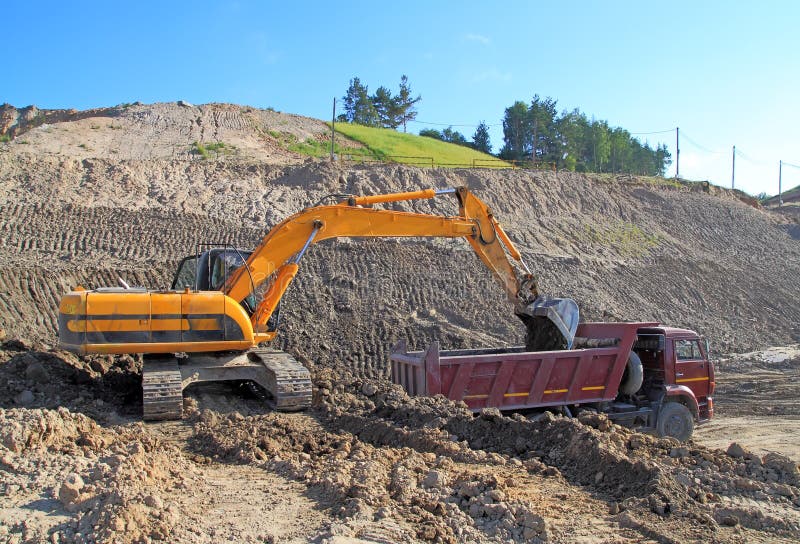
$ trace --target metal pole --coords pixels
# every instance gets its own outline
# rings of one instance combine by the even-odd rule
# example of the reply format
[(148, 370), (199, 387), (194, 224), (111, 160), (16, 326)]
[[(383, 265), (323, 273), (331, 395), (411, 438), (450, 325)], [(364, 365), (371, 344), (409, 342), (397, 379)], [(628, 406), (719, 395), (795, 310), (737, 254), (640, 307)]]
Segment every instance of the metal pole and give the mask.
[(779, 163), (779, 206), (783, 206), (782, 193), (782, 160), (780, 160)]
[(334, 96), (333, 101), (332, 123), (331, 126), (331, 137), (330, 158), (332, 162), (334, 159), (334, 153), (335, 133), (336, 103), (336, 99)]
[(733, 146), (732, 161), (732, 179), (731, 188), (734, 189), (735, 187), (735, 160), (736, 152), (735, 145)]
[(677, 180), (680, 176), (679, 175), (679, 161), (680, 157), (679, 138), (679, 127), (676, 127), (676, 172), (675, 177)]

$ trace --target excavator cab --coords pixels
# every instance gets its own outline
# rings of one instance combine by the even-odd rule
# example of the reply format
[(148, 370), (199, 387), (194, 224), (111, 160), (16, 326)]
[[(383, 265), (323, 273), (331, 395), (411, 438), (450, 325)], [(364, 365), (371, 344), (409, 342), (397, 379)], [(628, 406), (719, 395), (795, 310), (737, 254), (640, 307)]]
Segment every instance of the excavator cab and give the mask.
[[(172, 290), (180, 291), (186, 288), (196, 291), (219, 291), (232, 273), (245, 264), (253, 251), (239, 249), (228, 246), (209, 249), (201, 253), (185, 257), (179, 264), (171, 286)], [(256, 295), (252, 293), (240, 302), (248, 314), (252, 314), (256, 306)], [(279, 325), (280, 317), (280, 302), (267, 324), (267, 331), (275, 331)]]

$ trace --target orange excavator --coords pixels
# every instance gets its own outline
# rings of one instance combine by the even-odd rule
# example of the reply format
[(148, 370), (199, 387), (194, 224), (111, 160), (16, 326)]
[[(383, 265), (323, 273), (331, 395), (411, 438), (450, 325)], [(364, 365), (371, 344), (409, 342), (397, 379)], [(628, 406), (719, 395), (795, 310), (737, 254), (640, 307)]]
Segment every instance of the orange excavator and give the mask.
[[(143, 379), (143, 416), (148, 420), (181, 418), (183, 390), (192, 383), (222, 381), (256, 383), (268, 392), (276, 410), (300, 410), (310, 406), (312, 390), (309, 371), (289, 354), (263, 346), (276, 337), (277, 313), (280, 301), (299, 270), (299, 264), (309, 246), (322, 240), (339, 237), (440, 237), (465, 239), (505, 291), (517, 314), (528, 327), (528, 349), (563, 349), (571, 347), (578, 321), (578, 306), (570, 299), (555, 299), (539, 295), (535, 278), (487, 205), (464, 187), (367, 196), (349, 196), (334, 204), (309, 207), (275, 225), (253, 251), (244, 251), (231, 246), (210, 248), (182, 260), (170, 290), (150, 290), (130, 287), (120, 278), (120, 286), (88, 290), (78, 287), (62, 297), (59, 310), (59, 330), (61, 347), (80, 354), (144, 354)], [(374, 205), (429, 198), (447, 194), (455, 195), (460, 210), (457, 216), (444, 216), (388, 210)], [(512, 261), (523, 269), (520, 273)]]

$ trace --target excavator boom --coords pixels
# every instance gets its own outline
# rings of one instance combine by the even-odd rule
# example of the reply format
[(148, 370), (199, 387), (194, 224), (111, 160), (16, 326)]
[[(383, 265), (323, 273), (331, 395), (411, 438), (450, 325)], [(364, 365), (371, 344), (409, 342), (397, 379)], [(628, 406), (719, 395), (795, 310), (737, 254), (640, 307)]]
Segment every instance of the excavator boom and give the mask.
[[(520, 254), (485, 204), (465, 187), (454, 189), (430, 189), (404, 193), (350, 197), (336, 204), (308, 208), (286, 219), (271, 229), (242, 266), (234, 270), (219, 291), (153, 291), (125, 288), (102, 288), (91, 291), (78, 289), (62, 297), (59, 319), (61, 343), (65, 348), (81, 353), (146, 353), (209, 352), (245, 349), (273, 339), (276, 332), (268, 330), (267, 323), (299, 268), (299, 260), (309, 246), (322, 240), (339, 237), (431, 237), (464, 238), (518, 308), (523, 308), (537, 297), (536, 282), (530, 273), (518, 274), (509, 257), (521, 262)], [(434, 197), (451, 193), (458, 199), (459, 215), (443, 216), (375, 208), (374, 205)], [(243, 302), (265, 284), (266, 289), (255, 308), (248, 312)]]

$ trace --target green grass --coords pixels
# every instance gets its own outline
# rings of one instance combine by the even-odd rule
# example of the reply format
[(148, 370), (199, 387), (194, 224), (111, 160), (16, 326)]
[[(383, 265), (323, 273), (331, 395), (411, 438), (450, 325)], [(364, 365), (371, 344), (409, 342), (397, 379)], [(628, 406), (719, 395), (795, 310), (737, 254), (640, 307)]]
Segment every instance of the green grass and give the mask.
[(437, 166), (470, 167), (474, 166), (489, 167), (509, 167), (509, 164), (494, 157), (469, 148), (426, 137), (405, 133), (390, 129), (376, 128), (346, 123), (336, 123), (335, 127), (337, 132), (365, 145), (374, 157), (382, 160), (421, 166)]
[(638, 225), (628, 222), (619, 222), (611, 225), (600, 225), (596, 226), (586, 225), (585, 230), (588, 240), (593, 243), (603, 246), (612, 248), (624, 255), (633, 256), (643, 256), (660, 243), (658, 235), (645, 233)]
[[(294, 152), (314, 157), (324, 157), (330, 155), (330, 141), (321, 141), (311, 138), (304, 141), (296, 141), (288, 144), (287, 149)], [(343, 147), (335, 141), (334, 150), (335, 155), (349, 154), (358, 157), (370, 159), (375, 159), (374, 155), (369, 149), (361, 148), (353, 148)]]
[(212, 154), (216, 156), (220, 154), (232, 154), (235, 150), (235, 146), (230, 145), (223, 142), (202, 143), (195, 140), (192, 145), (192, 152), (200, 155), (203, 159), (207, 159), (211, 158)]

